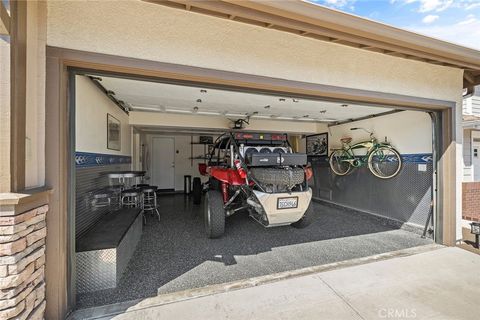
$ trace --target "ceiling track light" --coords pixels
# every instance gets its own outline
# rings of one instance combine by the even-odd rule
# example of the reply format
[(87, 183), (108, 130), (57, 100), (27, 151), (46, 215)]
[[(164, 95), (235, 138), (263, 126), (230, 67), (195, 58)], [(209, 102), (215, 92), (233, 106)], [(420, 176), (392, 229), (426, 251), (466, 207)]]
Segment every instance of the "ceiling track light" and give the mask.
[(221, 114), (220, 112), (206, 111), (200, 111), (198, 112), (197, 113), (197, 114), (202, 115), (209, 115), (220, 116)]
[(187, 113), (191, 114), (193, 112), (189, 110), (177, 109), (172, 109), (166, 108), (165, 111), (169, 113)]
[(145, 111), (160, 112), (164, 112), (160, 109), (159, 109), (152, 107), (133, 106), (130, 106), (129, 109), (133, 111), (141, 110)]

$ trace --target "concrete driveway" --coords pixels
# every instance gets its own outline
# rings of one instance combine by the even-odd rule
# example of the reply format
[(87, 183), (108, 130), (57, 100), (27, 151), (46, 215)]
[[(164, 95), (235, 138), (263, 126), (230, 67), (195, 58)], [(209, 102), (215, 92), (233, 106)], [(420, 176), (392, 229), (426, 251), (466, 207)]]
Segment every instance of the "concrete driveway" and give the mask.
[(182, 295), (165, 295), (147, 299), (132, 306), (123, 314), (93, 317), (99, 319), (234, 319), (473, 319), (478, 318), (480, 307), (478, 300), (480, 296), (480, 256), (458, 248), (449, 248), (432, 245), (421, 249), (408, 249), (411, 254), (394, 254), (389, 257), (384, 255), (371, 260), (357, 261), (360, 265), (344, 263), (329, 271), (311, 272), (302, 276), (291, 275), (276, 281), (269, 280), (262, 284), (261, 280), (248, 286), (240, 282), (230, 284), (228, 289), (217, 287)]

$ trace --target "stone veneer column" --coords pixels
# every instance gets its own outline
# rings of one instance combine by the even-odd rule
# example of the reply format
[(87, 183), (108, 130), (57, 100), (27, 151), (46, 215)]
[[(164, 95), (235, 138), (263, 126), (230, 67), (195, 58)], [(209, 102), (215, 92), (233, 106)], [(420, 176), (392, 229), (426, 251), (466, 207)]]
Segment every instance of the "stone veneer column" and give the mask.
[(0, 194), (0, 319), (43, 319), (46, 304), (45, 297), (45, 257), (46, 217), (48, 210), (48, 192), (44, 190), (31, 191), (27, 194), (16, 194), (12, 193)]

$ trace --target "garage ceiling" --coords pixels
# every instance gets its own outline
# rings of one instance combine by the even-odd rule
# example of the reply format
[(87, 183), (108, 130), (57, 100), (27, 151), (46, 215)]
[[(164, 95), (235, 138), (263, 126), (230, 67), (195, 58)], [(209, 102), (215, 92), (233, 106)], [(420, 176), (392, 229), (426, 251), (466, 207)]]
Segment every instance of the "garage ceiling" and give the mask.
[(259, 119), (265, 119), (320, 122), (335, 122), (371, 116), (392, 111), (392, 108), (382, 107), (375, 107), (334, 102), (318, 101), (281, 96), (266, 95), (198, 87), (168, 84), (163, 83), (110, 77), (102, 77), (99, 83), (107, 90), (113, 91), (115, 98), (123, 102), (133, 111), (160, 112), (186, 114), (194, 114), (206, 116), (222, 116), (234, 119), (250, 116)]

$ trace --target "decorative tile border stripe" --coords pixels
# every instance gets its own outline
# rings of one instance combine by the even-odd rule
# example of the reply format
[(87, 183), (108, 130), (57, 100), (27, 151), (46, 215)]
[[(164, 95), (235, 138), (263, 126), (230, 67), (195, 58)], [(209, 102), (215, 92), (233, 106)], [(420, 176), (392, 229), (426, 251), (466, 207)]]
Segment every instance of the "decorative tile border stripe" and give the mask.
[[(401, 154), (402, 159), (403, 163), (423, 163), (425, 164), (434, 162), (433, 161), (433, 155), (430, 153), (421, 153), (417, 154)], [(320, 161), (328, 161), (328, 157), (324, 156), (310, 156), (307, 158), (312, 159), (318, 159)], [(366, 156), (361, 156), (362, 160), (366, 161)]]
[(402, 161), (405, 163), (433, 163), (433, 154), (429, 153), (424, 153), (420, 154), (401, 154), (402, 158)]
[(77, 168), (86, 167), (103, 166), (107, 165), (124, 164), (131, 164), (131, 156), (119, 155), (105, 154), (82, 152), (78, 152), (78, 150), (75, 154), (75, 163)]

